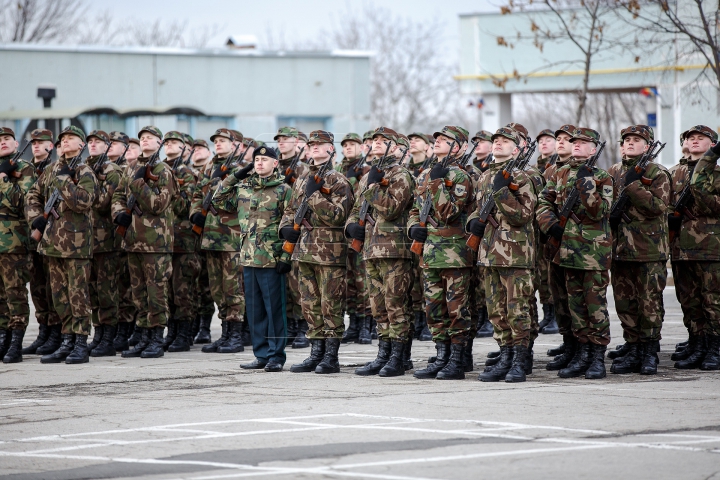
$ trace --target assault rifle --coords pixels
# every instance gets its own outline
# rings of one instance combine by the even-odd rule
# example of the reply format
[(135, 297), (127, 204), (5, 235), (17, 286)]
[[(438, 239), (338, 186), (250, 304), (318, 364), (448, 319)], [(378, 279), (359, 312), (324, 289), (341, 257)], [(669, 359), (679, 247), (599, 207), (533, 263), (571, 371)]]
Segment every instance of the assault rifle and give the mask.
[(122, 154), (118, 159), (116, 163), (116, 165), (121, 166), (125, 163), (125, 160), (126, 154), (129, 148), (130, 143), (128, 142)]
[(94, 174), (100, 179), (104, 181), (104, 178), (100, 178), (100, 173), (102, 170), (102, 166), (106, 163), (108, 157), (107, 153), (113, 141), (109, 140), (105, 143), (107, 148), (97, 161), (92, 169)]
[[(209, 212), (216, 216), (218, 213), (213, 204), (214, 199), (221, 188), (222, 181), (228, 174), (236, 153), (240, 146), (240, 144), (238, 144), (222, 165), (218, 167), (224, 174), (220, 179), (215, 188), (209, 187), (207, 192), (203, 200), (201, 208), (201, 213), (204, 218), (206, 218)], [(204, 228), (194, 224), (191, 230), (198, 235), (202, 235)]]
[(17, 152), (9, 161), (11, 165), (12, 165), (14, 169), (9, 175), (15, 178), (19, 178), (22, 176), (21, 172), (17, 171), (16, 166), (17, 166), (17, 162), (27, 149), (31, 142), (27, 142), (25, 146), (22, 150)]
[[(285, 175), (289, 175), (295, 172), (305, 147), (303, 146), (293, 158), (288, 166), (285, 171)], [(291, 183), (293, 183), (296, 181), (293, 179), (291, 179)]]
[(36, 171), (38, 175), (42, 174), (47, 167), (50, 163), (51, 161), (52, 151), (54, 150), (54, 146), (49, 149), (45, 149), (48, 155), (47, 155), (46, 159), (41, 162), (35, 166)]
[(185, 147), (184, 145), (178, 157), (177, 156), (173, 163), (172, 170), (173, 174), (175, 175), (179, 185), (182, 186), (184, 183), (183, 179), (179, 178), (177, 178), (177, 171), (179, 167), (183, 164), (183, 156), (186, 149), (186, 145)]
[[(641, 157), (634, 168), (637, 173), (641, 173), (646, 169), (650, 162), (654, 160), (664, 148), (666, 144), (660, 144), (659, 140), (651, 143), (648, 149)], [(626, 185), (611, 208), (610, 214), (610, 218), (619, 217), (627, 223), (631, 221), (626, 212), (630, 200), (625, 190)], [(652, 182), (641, 177), (641, 182), (646, 185), (648, 185)]]
[[(151, 170), (156, 165), (159, 160), (160, 154), (160, 147), (159, 149), (152, 155), (147, 164), (144, 179), (147, 183), (148, 180), (158, 181), (159, 177), (152, 174)], [(125, 211), (125, 213), (132, 216), (133, 212), (140, 217), (143, 213), (137, 204), (137, 198), (134, 194), (130, 194), (127, 200)], [(122, 237), (124, 237), (127, 231), (127, 227), (120, 225), (116, 229), (116, 233)], [(153, 189), (156, 195), (159, 194), (159, 189), (156, 185)], [(162, 145), (158, 141), (158, 146)]]
[[(697, 217), (691, 212), (690, 208), (694, 201), (694, 197), (690, 187), (690, 179), (692, 175), (692, 171), (688, 168), (688, 176), (686, 184), (678, 195), (677, 199), (673, 206), (673, 211), (671, 215), (675, 217), (681, 217), (685, 216), (691, 220), (696, 220)], [(669, 232), (669, 238), (672, 243), (675, 237), (679, 234), (679, 230), (671, 229)]]
[(473, 163), (473, 159), (475, 150), (479, 142), (479, 140), (472, 142), (470, 146), (466, 151), (466, 152), (461, 159), (459, 163), (466, 171), (469, 171)]

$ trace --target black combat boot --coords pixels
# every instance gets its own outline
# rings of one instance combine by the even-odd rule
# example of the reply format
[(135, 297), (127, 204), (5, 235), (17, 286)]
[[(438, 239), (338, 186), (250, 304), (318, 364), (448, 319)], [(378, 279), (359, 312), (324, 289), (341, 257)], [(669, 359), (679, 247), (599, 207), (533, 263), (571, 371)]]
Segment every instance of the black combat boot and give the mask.
[(314, 339), (310, 341), (311, 347), (310, 356), (301, 363), (292, 365), (289, 371), (296, 373), (303, 373), (315, 371), (316, 367), (323, 359), (325, 352), (325, 339)]
[(432, 335), (429, 329), (425, 312), (424, 311), (419, 313), (420, 315), (420, 332), (418, 335), (418, 341), (432, 341)]
[(94, 327), (94, 335), (91, 343), (87, 345), (88, 350), (91, 351), (98, 346), (101, 341), (103, 337), (104, 326), (105, 325), (101, 324)]
[(689, 338), (688, 340), (681, 342), (675, 344), (675, 347), (676, 351), (680, 351), (685, 349), (688, 345), (689, 341)]
[(530, 341), (529, 343), (527, 357), (526, 355), (525, 370), (525, 375), (531, 375), (533, 371), (534, 347), (534, 341)]
[(553, 304), (543, 304), (543, 322), (546, 325), (541, 325), (539, 332), (543, 334), (555, 334), (559, 333), (559, 329), (555, 313), (555, 308)]
[(450, 356), (449, 360), (443, 368), (436, 374), (436, 379), (443, 380), (460, 380), (465, 379), (464, 352), (465, 345), (459, 343), (454, 343), (450, 345)]
[(345, 344), (348, 343), (354, 343), (358, 340), (360, 328), (359, 321), (358, 317), (354, 314), (349, 314), (349, 326), (345, 331), (342, 338), (341, 343)]
[(409, 336), (407, 340), (404, 344), (403, 353), (403, 364), (405, 371), (412, 370), (414, 367), (412, 359), (412, 350), (413, 336)]
[(428, 361), (427, 362), (428, 364), (433, 363), (435, 362), (438, 356), (438, 351), (439, 353), (441, 343), (435, 343), (436, 355), (434, 356), (428, 357)]
[(623, 343), (623, 344), (616, 346), (616, 349), (612, 350), (607, 353), (607, 358), (614, 360), (618, 358), (626, 356), (629, 353), (631, 344), (627, 342)]
[(129, 339), (128, 338), (128, 343), (129, 347), (133, 347), (140, 343), (142, 339), (144, 333), (142, 328), (138, 326), (135, 320), (132, 324), (132, 332)]
[(377, 323), (373, 316), (371, 324), (371, 339), (373, 340), (378, 339), (377, 328)]
[(638, 373), (640, 372), (643, 356), (641, 343), (628, 343), (626, 355), (617, 358), (613, 362), (610, 369), (611, 373), (617, 374)]
[(546, 364), (546, 369), (551, 371), (560, 370), (568, 366), (574, 357), (578, 347), (578, 343), (573, 334), (566, 334), (564, 337), (564, 351), (562, 354), (555, 356), (555, 358)]
[(360, 326), (359, 335), (357, 343), (362, 344), (372, 344), (372, 336), (371, 332), (373, 319), (371, 315), (366, 315), (362, 321)]
[(299, 319), (298, 322), (298, 331), (296, 336), (292, 344), (292, 348), (295, 349), (306, 348), (310, 346), (310, 342), (307, 337), (309, 326), (305, 319)]
[(38, 348), (40, 347), (47, 341), (50, 334), (50, 329), (47, 325), (43, 324), (38, 324), (39, 330), (38, 335), (34, 342), (27, 347), (22, 348), (21, 354), (35, 354)]
[(659, 340), (650, 340), (644, 344), (644, 348), (640, 373), (642, 375), (652, 375), (657, 374), (657, 368), (659, 363), (659, 359), (657, 353), (659, 349)]
[(50, 354), (44, 355), (41, 359), (41, 363), (60, 363), (66, 359), (68, 355), (74, 350), (75, 334), (62, 334), (62, 341), (58, 349), (54, 352)]
[(529, 348), (521, 345), (517, 345), (513, 347), (513, 352), (514, 350), (512, 365), (510, 369), (504, 377), (505, 382), (510, 383), (517, 383), (526, 381), (527, 358), (529, 354)]
[(714, 335), (709, 335), (706, 342), (707, 348), (707, 352), (700, 366), (701, 370), (720, 370), (720, 336)]
[(607, 347), (603, 345), (594, 344), (590, 344), (591, 363), (585, 372), (585, 379), (601, 379), (606, 377), (606, 371), (604, 361)]
[[(549, 356), (554, 357), (562, 354), (565, 353), (566, 346), (564, 342), (563, 343), (558, 346), (559, 347), (552, 348), (547, 351), (547, 356)], [(562, 337), (565, 339), (565, 336)]]
[(113, 343), (118, 327), (111, 325), (103, 325), (103, 336), (100, 342), (89, 354), (94, 357), (116, 356), (116, 351)]
[(200, 330), (201, 315), (197, 313), (191, 324), (191, 329), (190, 334), (191, 338), (190, 341), (192, 342), (195, 340), (193, 340), (198, 334)]
[(487, 368), (478, 376), (478, 380), (485, 382), (497, 382), (505, 379), (506, 375), (512, 369), (514, 354), (514, 346), (506, 345), (501, 347), (501, 354), (498, 362), (493, 366)]
[(425, 369), (416, 370), (413, 375), (415, 378), (422, 379), (434, 379), (437, 375), (447, 364), (450, 358), (450, 343), (436, 342), (437, 357), (433, 363), (428, 363)]
[(147, 348), (150, 343), (151, 339), (151, 334), (150, 329), (137, 326), (136, 325), (134, 334), (137, 333), (140, 335), (140, 339), (138, 343), (131, 349), (123, 351), (120, 355), (124, 358), (139, 358), (144, 350)]
[(391, 342), (380, 339), (378, 343), (378, 351), (376, 359), (355, 370), (355, 374), (362, 376), (366, 376), (377, 375), (389, 360), (391, 352)]
[(423, 312), (417, 310), (414, 314), (414, 339), (419, 340), (425, 321), (424, 317)]
[(244, 348), (242, 334), (242, 326), (244, 322), (228, 322), (227, 333), (227, 339), (223, 345), (218, 346), (217, 353), (236, 353), (244, 351)]
[(252, 339), (248, 321), (244, 319), (241, 324), (241, 331), (242, 343), (243, 347), (252, 346)]
[(149, 329), (150, 342), (140, 355), (141, 358), (158, 358), (163, 357), (165, 352), (164, 345), (164, 338), (163, 336), (165, 328), (164, 326), (158, 326)]
[(404, 375), (406, 370), (404, 367), (403, 357), (406, 344), (400, 341), (391, 341), (391, 352), (388, 360), (379, 372), (379, 377), (395, 377)]
[(474, 368), (473, 349), (473, 342), (474, 338), (469, 338), (466, 344), (463, 353), (464, 351), (464, 373), (472, 372)]
[(494, 351), (488, 352), (488, 353), (486, 357), (489, 358), (496, 358), (500, 356), (501, 352), (500, 350), (496, 350), (498, 351)]
[[(65, 359), (65, 364), (80, 364), (89, 362), (90, 354), (89, 346), (87, 342), (88, 335), (75, 335), (75, 341), (73, 349), (70, 353)], [(103, 333), (105, 329), (103, 326)]]
[(578, 345), (575, 354), (567, 367), (562, 369), (558, 372), (558, 376), (562, 378), (572, 378), (584, 375), (590, 366), (594, 359), (592, 346), (589, 342), (587, 343)]
[(11, 338), (10, 345), (6, 353), (2, 359), (3, 363), (15, 363), (22, 362), (22, 350), (23, 352), (22, 344), (25, 332), (24, 328), (23, 330), (11, 330)]
[(188, 320), (188, 321), (177, 322), (177, 334), (175, 340), (167, 349), (168, 352), (181, 352), (190, 350), (192, 335), (191, 331), (192, 327), (192, 322)]
[(542, 329), (550, 323), (552, 315), (554, 317), (554, 306), (551, 304), (542, 304), (543, 310), (543, 319), (538, 325), (538, 332), (542, 333)]
[(685, 360), (690, 357), (696, 348), (698, 344), (700, 337), (694, 334), (690, 334), (689, 340), (684, 348), (678, 348), (675, 353), (671, 354), (671, 360), (676, 361)]
[(117, 352), (121, 352), (129, 348), (128, 341), (130, 333), (131, 323), (126, 322), (122, 322), (117, 324), (117, 332), (115, 337), (113, 341), (113, 346)]
[(10, 346), (11, 340), (11, 332), (6, 329), (0, 329), (0, 358), (4, 357), (8, 350)]
[(488, 311), (486, 306), (479, 307), (479, 324), (478, 331), (475, 338), (485, 338), (492, 337), (494, 329), (492, 324), (489, 320)]
[(62, 342), (61, 324), (54, 325), (48, 326), (49, 331), (49, 335), (47, 341), (41, 346), (37, 348), (36, 355), (45, 355), (50, 354), (54, 352), (59, 349)]
[(287, 319), (287, 331), (286, 344), (291, 346), (297, 335), (298, 331), (298, 320), (291, 317)]
[[(228, 322), (223, 320), (221, 323), (221, 331), (222, 329), (221, 337), (214, 342), (208, 345), (202, 346), (202, 352), (209, 353), (215, 353), (220, 346), (224, 345), (227, 340), (228, 336), (228, 331), (229, 327)], [(198, 334), (198, 338), (202, 333), (202, 324), (200, 334)]]
[(695, 369), (700, 367), (707, 353), (707, 336), (701, 335), (696, 338), (694, 347), (693, 349), (689, 343), (687, 350), (692, 350), (690, 355), (683, 360), (677, 361), (674, 365), (675, 368), (680, 369)]
[(212, 315), (202, 315), (200, 318), (199, 330), (196, 336), (195, 335), (194, 343), (199, 344), (207, 344), (211, 343), (211, 334), (210, 330), (212, 318)]
[(164, 351), (167, 351), (169, 346), (174, 342), (178, 334), (178, 323), (176, 319), (172, 317), (167, 320), (167, 333), (163, 341), (163, 347)]
[(315, 369), (315, 373), (320, 374), (340, 373), (340, 368), (338, 354), (340, 343), (340, 338), (325, 338), (325, 353), (322, 360)]

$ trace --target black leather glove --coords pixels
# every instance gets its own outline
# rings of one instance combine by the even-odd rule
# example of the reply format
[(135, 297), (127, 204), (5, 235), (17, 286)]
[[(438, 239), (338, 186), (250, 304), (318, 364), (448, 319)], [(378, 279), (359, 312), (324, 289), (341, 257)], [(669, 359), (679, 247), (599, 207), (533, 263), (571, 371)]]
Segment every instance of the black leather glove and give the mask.
[(483, 237), (486, 228), (486, 224), (484, 224), (476, 218), (471, 220), (468, 224), (468, 229), (470, 232), (472, 234), (479, 237)]
[(202, 215), (202, 213), (200, 212), (195, 212), (190, 218), (191, 223), (198, 226), (199, 227), (204, 228), (206, 221), (206, 216)]
[(672, 214), (668, 214), (668, 219), (669, 229), (673, 231), (678, 231), (681, 229), (682, 221), (683, 220), (682, 216), (677, 216), (671, 213)]
[(314, 175), (309, 175), (305, 189), (305, 193), (308, 198), (315, 192), (320, 190), (325, 183), (324, 179), (320, 179), (317, 183)]
[(414, 240), (419, 241), (417, 242), (424, 243), (426, 240), (428, 235), (428, 231), (426, 227), (422, 227), (418, 224), (412, 226), (409, 231), (409, 237)]
[(378, 183), (383, 179), (385, 174), (382, 171), (378, 170), (376, 166), (372, 166), (368, 174), (368, 179), (367, 184), (368, 186), (373, 184)]
[(118, 225), (128, 228), (131, 224), (132, 220), (132, 215), (128, 214), (125, 212), (120, 212), (115, 218), (114, 222)]
[(234, 175), (237, 180), (243, 180), (249, 177), (254, 167), (254, 163), (250, 163), (249, 165), (245, 167), (234, 172)]
[(616, 215), (611, 215), (609, 218), (609, 222), (612, 230), (617, 230), (620, 225), (622, 221), (622, 216), (620, 215), (614, 216)]
[(276, 273), (281, 274), (279, 275), (284, 275), (290, 272), (292, 268), (290, 264), (281, 261), (277, 261), (275, 269)]
[(548, 235), (554, 238), (559, 241), (561, 240), (564, 232), (564, 229), (557, 223), (551, 226), (548, 231)]
[(642, 170), (639, 174), (636, 170), (635, 167), (631, 167), (627, 172), (625, 176), (625, 181), (624, 185), (627, 186), (637, 180), (641, 179), (645, 172), (645, 170)]
[(493, 177), (493, 191), (496, 192), (505, 187), (508, 187), (511, 183), (513, 179), (512, 174), (506, 179), (501, 170)]
[(42, 234), (44, 232), (47, 225), (47, 220), (44, 216), (40, 216), (34, 220), (31, 225), (32, 229), (37, 230)]
[(12, 164), (9, 160), (0, 164), (0, 173), (4, 173), (8, 175), (17, 169), (17, 163)]
[(289, 242), (295, 244), (299, 239), (301, 234), (300, 230), (295, 230), (292, 226), (287, 226), (280, 229), (280, 236)]
[(146, 174), (147, 168), (147, 166), (141, 166), (135, 174), (134, 179), (135, 180), (140, 179), (144, 179)]
[(351, 223), (346, 227), (346, 231), (349, 237), (357, 240), (364, 241), (365, 239), (365, 227), (358, 224), (360, 223)]
[(449, 168), (443, 167), (441, 162), (437, 162), (432, 168), (430, 172), (430, 179), (435, 180), (440, 178), (444, 178), (449, 172)]
[(541, 244), (546, 244), (548, 240), (549, 236), (541, 231), (543, 230), (538, 230), (539, 236), (539, 240)]
[(225, 172), (223, 172), (221, 166), (217, 166), (213, 171), (211, 175), (211, 179), (221, 178), (224, 176)]
[(579, 167), (579, 168), (576, 175), (576, 178), (581, 179), (579, 178), (584, 178), (593, 176), (593, 173), (591, 169), (587, 167), (588, 166), (584, 164)]
[(291, 173), (285, 175), (284, 182), (285, 183), (292, 186), (297, 178), (297, 176), (293, 173), (295, 172), (289, 172)]
[(360, 168), (356, 169), (355, 166), (350, 166), (352, 167), (349, 167), (345, 174), (345, 175), (347, 179), (354, 178), (358, 179), (357, 178), (361, 177), (363, 173), (362, 168)]
[(74, 173), (69, 167), (66, 163), (60, 166), (60, 167), (57, 171), (56, 176), (64, 175), (68, 175), (72, 177)]

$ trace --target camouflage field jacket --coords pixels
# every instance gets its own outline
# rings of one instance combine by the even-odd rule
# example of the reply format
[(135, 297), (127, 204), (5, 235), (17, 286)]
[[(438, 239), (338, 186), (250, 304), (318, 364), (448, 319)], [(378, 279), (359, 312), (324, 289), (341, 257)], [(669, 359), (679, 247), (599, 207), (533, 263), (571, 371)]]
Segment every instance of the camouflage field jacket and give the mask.
[[(121, 250), (121, 240), (115, 233), (116, 225), (112, 222), (111, 208), (112, 198), (114, 193), (118, 187), (123, 174), (123, 169), (110, 161), (105, 161), (96, 176), (98, 180), (98, 195), (92, 207), (94, 239), (93, 253), (101, 253)], [(95, 172), (100, 156), (90, 157), (85, 161)]]
[[(361, 161), (363, 157), (359, 157), (354, 159), (348, 159), (344, 157), (343, 158), (338, 167), (337, 168), (344, 176), (350, 167), (354, 167), (361, 171), (367, 166)], [(362, 174), (360, 177), (346, 176), (347, 179), (353, 189), (354, 196), (357, 198), (359, 191), (359, 185)]]
[[(27, 253), (30, 242), (29, 238), (28, 225), (24, 213), (25, 199), (28, 192), (36, 180), (35, 169), (31, 164), (23, 160), (18, 160), (15, 171), (20, 173), (19, 178), (9, 175), (0, 181), (0, 253), (17, 254)], [(11, 161), (13, 154), (0, 158), (0, 164)]]
[[(196, 177), (190, 167), (183, 164), (179, 164), (177, 170), (173, 172), (178, 187), (171, 201), (171, 206), (174, 216), (173, 233), (174, 237), (173, 246), (173, 253), (190, 253), (197, 251), (198, 237), (192, 230), (192, 224), (189, 219), (190, 207), (197, 183)], [(175, 161), (166, 158), (165, 161), (172, 170)]]

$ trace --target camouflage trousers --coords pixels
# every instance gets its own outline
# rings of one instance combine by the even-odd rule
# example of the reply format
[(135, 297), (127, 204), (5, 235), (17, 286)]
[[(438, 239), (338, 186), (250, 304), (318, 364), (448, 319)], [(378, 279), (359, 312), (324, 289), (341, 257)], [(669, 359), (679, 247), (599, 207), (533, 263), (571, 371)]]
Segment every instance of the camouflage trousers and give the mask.
[(213, 299), (218, 306), (218, 315), (220, 319), (229, 322), (242, 322), (245, 308), (245, 301), (240, 280), (241, 272), (241, 259), (240, 252), (206, 251), (210, 287)]
[(393, 258), (395, 259), (373, 259), (365, 261), (366, 275), (368, 293), (372, 314), (377, 323), (378, 338), (387, 341), (397, 341), (406, 342), (409, 336), (410, 326), (413, 321), (412, 310), (408, 310), (408, 297), (412, 284), (412, 262), (408, 259)]
[(425, 305), (423, 281), (423, 270), (420, 265), (420, 258), (416, 255), (412, 253), (413, 281), (410, 295), (412, 304), (413, 312), (421, 312), (425, 310)]
[[(484, 283), (485, 273), (485, 267), (481, 266), (477, 266), (471, 269), (471, 274), (469, 292), (469, 300), (468, 304), (471, 317), (470, 326), (468, 334), (468, 338), (473, 338), (476, 336), (478, 329), (479, 313), (481, 308), (486, 306), (486, 291)], [(477, 264), (477, 258), (474, 258), (473, 264)]]
[(30, 254), (11, 254), (0, 254), (0, 329), (19, 330), (25, 330), (29, 322), (29, 309), (27, 283), (30, 279), (31, 259)]
[(117, 325), (118, 321), (119, 299), (118, 277), (120, 270), (120, 252), (103, 252), (99, 253), (94, 253), (92, 258), (89, 288), (92, 314), (92, 325), (96, 327), (100, 325)]
[(720, 335), (720, 262), (682, 261), (672, 263), (672, 267), (677, 299), (681, 305), (685, 324), (690, 334), (699, 335)]
[(471, 320), (469, 304), (469, 292), (471, 273), (471, 267), (465, 268), (450, 268), (446, 269), (428, 268), (423, 269), (424, 291), (426, 306), (426, 317), (434, 342), (465, 344), (468, 338)]
[(60, 320), (52, 304), (52, 298), (50, 285), (48, 261), (46, 257), (35, 251), (31, 253), (30, 290), (32, 300), (35, 310), (35, 316), (38, 323), (46, 325), (55, 325), (60, 324)]
[(308, 339), (341, 338), (345, 328), (343, 311), (344, 297), (346, 286), (346, 268), (342, 266), (333, 266), (313, 264), (305, 262), (299, 262), (299, 287), (303, 315), (309, 326), (307, 334)]
[(568, 303), (567, 291), (565, 285), (565, 268), (554, 263), (550, 263), (549, 268), (549, 285), (554, 301), (556, 321), (558, 325), (560, 335), (569, 335), (572, 331), (572, 318)]
[(666, 284), (667, 270), (665, 261), (651, 262), (637, 262), (613, 261), (611, 268), (611, 281), (615, 302), (615, 308), (621, 322), (624, 340), (629, 343), (654, 341), (661, 339), (661, 330), (664, 319), (663, 291)]
[(564, 278), (562, 283), (558, 282), (557, 287), (558, 297), (553, 290), (553, 298), (570, 312), (573, 335), (582, 343), (590, 342), (600, 345), (608, 345), (610, 341), (610, 326), (607, 305), (606, 291), (609, 283), (609, 272), (605, 270), (584, 270), (564, 268)]
[(197, 255), (198, 255), (201, 269), (197, 280), (198, 288), (196, 296), (197, 310), (198, 314), (212, 317), (215, 312), (215, 303), (214, 303), (210, 287), (209, 277), (207, 263), (207, 258), (205, 252), (198, 252)]
[(154, 328), (160, 326), (166, 326), (169, 315), (168, 299), (169, 283), (172, 273), (172, 255), (168, 253), (141, 253), (129, 252), (128, 257), (129, 269), (133, 299), (137, 310), (137, 326), (144, 328)]
[(287, 274), (285, 279), (286, 297), (286, 318), (291, 319), (303, 319), (299, 287), (298, 273), (299, 267), (297, 261), (293, 261), (292, 264), (291, 271)]
[(196, 290), (197, 286), (197, 279), (201, 269), (199, 256), (194, 252), (189, 253), (172, 253), (172, 274), (168, 301), (170, 314), (173, 319), (180, 322), (193, 321), (197, 314)]
[(345, 311), (349, 315), (356, 314), (361, 317), (368, 315), (372, 315), (368, 289), (366, 282), (366, 261), (362, 259), (362, 254), (359, 254), (352, 249), (348, 249), (347, 262), (347, 273), (346, 277), (347, 285), (345, 297), (346, 301)]
[[(552, 304), (553, 302), (552, 296), (549, 284), (550, 266), (550, 261), (546, 259), (541, 255), (537, 263), (536, 275), (538, 276), (539, 281), (537, 289), (541, 304)], [(538, 250), (540, 253), (542, 250)]]
[(531, 269), (485, 267), (485, 290), (487, 294), (488, 315), (494, 329), (494, 337), (500, 346), (523, 346), (528, 347), (531, 340), (531, 332), (532, 324), (530, 312), (530, 303), (534, 298), (533, 277)]
[(135, 321), (137, 312), (133, 299), (130, 277), (127, 252), (119, 252), (118, 294), (119, 298), (118, 311), (118, 323), (130, 323)]
[(54, 307), (61, 321), (63, 334), (90, 335), (91, 311), (89, 289), (89, 284), (91, 268), (91, 259), (48, 257), (51, 288)]

